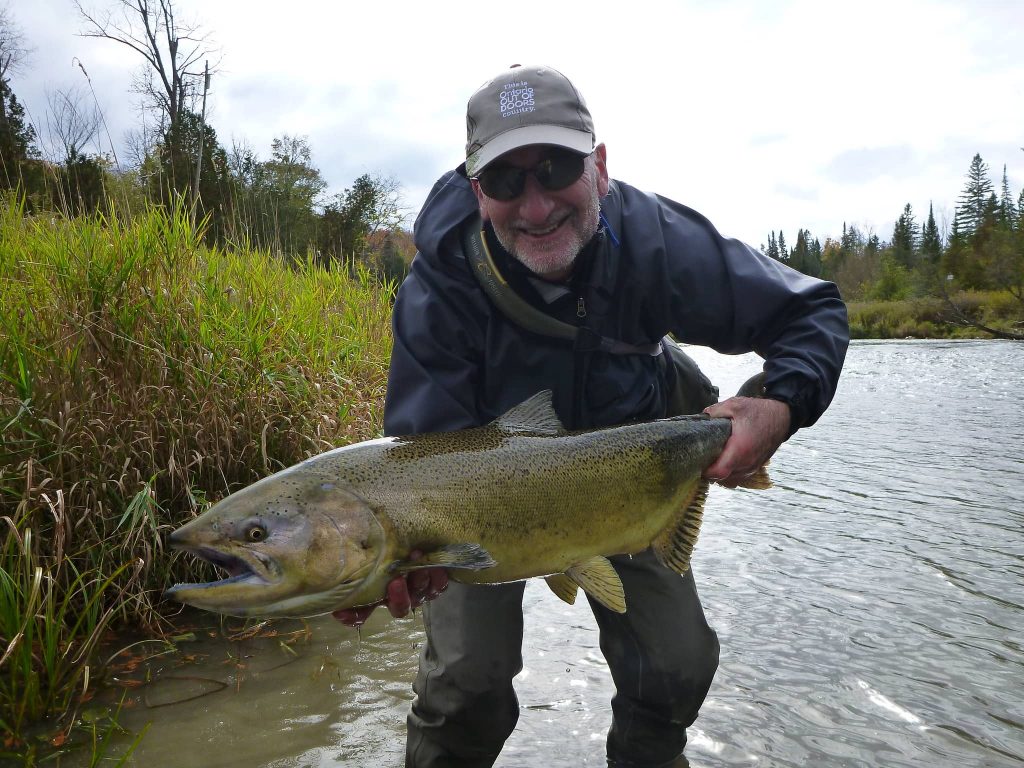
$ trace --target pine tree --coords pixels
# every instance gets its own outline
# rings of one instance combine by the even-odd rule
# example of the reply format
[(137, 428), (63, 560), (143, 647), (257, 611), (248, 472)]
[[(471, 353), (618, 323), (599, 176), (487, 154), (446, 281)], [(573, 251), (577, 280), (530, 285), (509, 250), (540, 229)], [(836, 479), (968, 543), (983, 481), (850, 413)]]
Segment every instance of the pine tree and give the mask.
[(912, 267), (915, 261), (916, 241), (916, 230), (911, 205), (907, 203), (902, 214), (896, 221), (891, 246), (894, 258), (898, 264), (908, 268)]
[(11, 188), (17, 184), (20, 177), (19, 167), (27, 158), (37, 155), (34, 143), (36, 137), (33, 127), (25, 121), (24, 110), (6, 81), (0, 78), (0, 189)]
[(1017, 213), (1017, 209), (1010, 191), (1008, 181), (1006, 164), (1004, 164), (1000, 204), (1000, 217), (1002, 222), (1007, 228), (1012, 229), (1016, 228)]
[(802, 228), (798, 230), (797, 241), (789, 260), (789, 266), (801, 272), (807, 274), (809, 250), (805, 233)]
[(819, 240), (816, 237), (809, 246), (809, 267), (808, 274), (817, 277), (821, 277), (823, 269), (823, 249)]
[(922, 231), (920, 245), (920, 254), (930, 263), (938, 263), (942, 252), (942, 246), (941, 237), (936, 224), (933, 212), (933, 207), (930, 202), (928, 219), (922, 227)]
[(787, 248), (783, 232), (780, 229), (778, 236), (778, 244), (779, 260), (785, 263), (789, 263), (790, 254)]
[(975, 154), (967, 175), (967, 182), (959, 199), (956, 214), (956, 219), (959, 234), (966, 237), (972, 235), (983, 223), (990, 196), (994, 194), (993, 185), (988, 176), (989, 169), (979, 154)]
[(766, 255), (773, 259), (778, 260), (779, 256), (777, 242), (775, 236), (774, 230), (769, 234), (768, 247)]

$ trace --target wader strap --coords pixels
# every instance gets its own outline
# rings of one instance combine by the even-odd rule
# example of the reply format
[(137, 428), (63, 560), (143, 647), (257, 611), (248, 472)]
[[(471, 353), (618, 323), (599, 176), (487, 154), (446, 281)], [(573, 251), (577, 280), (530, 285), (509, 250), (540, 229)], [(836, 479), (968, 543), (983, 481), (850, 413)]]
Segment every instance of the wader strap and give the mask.
[(525, 330), (542, 335), (573, 342), (574, 349), (581, 351), (602, 351), (614, 354), (643, 354), (657, 357), (663, 350), (661, 342), (645, 345), (635, 345), (600, 335), (588, 328), (565, 323), (534, 307), (517, 294), (500, 273), (487, 244), (485, 234), (475, 226), (464, 226), (462, 234), (463, 249), (482, 287), (502, 313)]

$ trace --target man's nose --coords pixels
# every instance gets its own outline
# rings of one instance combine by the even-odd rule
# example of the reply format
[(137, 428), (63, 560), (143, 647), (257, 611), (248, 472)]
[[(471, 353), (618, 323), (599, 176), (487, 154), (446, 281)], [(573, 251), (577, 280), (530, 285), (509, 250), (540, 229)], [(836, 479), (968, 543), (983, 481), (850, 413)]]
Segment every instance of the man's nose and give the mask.
[(555, 207), (556, 203), (550, 192), (542, 187), (533, 174), (527, 174), (525, 186), (519, 202), (519, 216), (528, 223), (545, 223)]

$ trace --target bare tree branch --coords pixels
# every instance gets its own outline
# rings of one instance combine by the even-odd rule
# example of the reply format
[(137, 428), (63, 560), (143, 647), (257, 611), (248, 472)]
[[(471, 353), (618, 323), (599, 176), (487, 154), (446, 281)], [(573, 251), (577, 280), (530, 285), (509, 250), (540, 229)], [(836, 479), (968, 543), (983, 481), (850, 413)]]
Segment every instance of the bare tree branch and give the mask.
[(84, 148), (97, 137), (101, 120), (96, 105), (90, 106), (90, 101), (80, 87), (48, 93), (48, 108), (47, 123), (51, 156), (55, 156), (58, 145), (64, 155), (59, 160), (69, 163), (82, 156)]
[[(111, 40), (126, 46), (142, 56), (148, 66), (142, 76), (133, 83), (135, 90), (150, 102), (148, 106), (165, 117), (168, 126), (177, 124), (181, 110), (191, 108), (191, 95), (185, 77), (200, 75), (189, 70), (195, 63), (216, 53), (206, 34), (201, 32), (198, 26), (178, 23), (173, 0), (118, 0), (123, 20), (113, 21), (111, 12), (101, 17), (87, 11), (80, 0), (75, 0), (75, 6), (88, 28), (80, 35)], [(219, 58), (210, 70), (215, 73)]]

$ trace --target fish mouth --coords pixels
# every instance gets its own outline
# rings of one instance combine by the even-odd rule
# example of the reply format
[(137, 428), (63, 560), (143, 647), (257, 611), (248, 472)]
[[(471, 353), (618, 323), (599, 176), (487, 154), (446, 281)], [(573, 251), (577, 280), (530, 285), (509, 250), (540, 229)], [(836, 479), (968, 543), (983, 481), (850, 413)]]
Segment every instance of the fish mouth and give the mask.
[[(265, 574), (258, 571), (245, 559), (239, 556), (208, 547), (182, 547), (190, 554), (214, 566), (226, 574), (223, 578), (205, 582), (176, 584), (166, 591), (165, 595), (174, 596), (183, 591), (198, 590), (205, 590), (232, 585), (243, 584), (255, 586), (265, 586), (273, 583)], [(265, 567), (270, 563), (260, 563)]]

